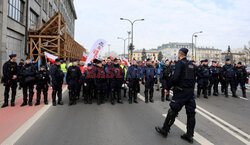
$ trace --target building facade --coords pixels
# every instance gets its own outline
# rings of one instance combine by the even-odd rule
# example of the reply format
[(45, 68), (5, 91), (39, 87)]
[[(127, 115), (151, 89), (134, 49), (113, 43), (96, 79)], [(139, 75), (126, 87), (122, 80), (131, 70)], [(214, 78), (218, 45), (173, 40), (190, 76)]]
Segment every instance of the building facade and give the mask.
[(221, 62), (221, 59), (222, 51), (219, 49), (204, 47), (200, 47), (196, 49), (194, 50), (196, 50), (195, 55), (194, 55), (196, 59), (194, 59), (198, 62), (202, 61), (200, 60), (208, 59), (209, 61), (210, 62), (214, 60), (220, 62)]
[[(158, 60), (158, 56), (159, 52), (157, 49), (148, 49), (150, 50), (146, 50), (146, 54), (147, 58), (149, 58), (153, 61), (154, 61)], [(142, 60), (142, 50), (144, 49), (140, 49), (138, 50), (134, 50), (133, 53), (133, 58), (137, 60), (144, 61), (146, 60)]]
[(74, 39), (75, 23), (76, 18), (77, 20), (76, 12), (74, 7), (73, 0), (1, 0), (0, 3), (0, 67), (1, 75), (2, 71), (2, 67), (3, 63), (9, 59), (8, 55), (13, 53), (17, 54), (17, 61), (18, 61), (28, 55), (28, 48), (29, 44), (27, 36), (29, 30), (41, 28), (40, 27), (44, 24), (58, 11), (60, 11), (67, 25), (67, 33)]

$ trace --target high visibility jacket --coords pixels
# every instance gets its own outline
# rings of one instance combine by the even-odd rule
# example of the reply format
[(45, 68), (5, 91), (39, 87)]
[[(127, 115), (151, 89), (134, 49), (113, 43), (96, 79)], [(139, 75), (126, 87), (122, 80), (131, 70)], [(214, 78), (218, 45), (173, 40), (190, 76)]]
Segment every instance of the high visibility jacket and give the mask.
[(126, 80), (127, 72), (127, 67), (122, 65), (119, 66), (123, 69), (124, 69), (125, 74), (124, 75), (124, 80)]
[(63, 72), (63, 73), (67, 73), (67, 68), (65, 63), (60, 65), (61, 69)]

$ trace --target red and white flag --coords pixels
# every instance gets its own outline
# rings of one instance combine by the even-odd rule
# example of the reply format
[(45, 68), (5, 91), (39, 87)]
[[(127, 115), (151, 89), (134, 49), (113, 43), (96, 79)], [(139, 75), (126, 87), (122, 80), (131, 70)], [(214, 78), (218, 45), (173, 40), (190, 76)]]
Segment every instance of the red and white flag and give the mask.
[(87, 60), (87, 55), (84, 51), (83, 53), (82, 60), (85, 61)]
[(125, 64), (125, 66), (126, 64), (129, 68), (130, 64), (126, 58), (122, 58), (122, 60)]
[(51, 54), (47, 52), (44, 52), (46, 59), (47, 59), (51, 62), (52, 62), (53, 65), (55, 63), (55, 59), (58, 58), (58, 57)]

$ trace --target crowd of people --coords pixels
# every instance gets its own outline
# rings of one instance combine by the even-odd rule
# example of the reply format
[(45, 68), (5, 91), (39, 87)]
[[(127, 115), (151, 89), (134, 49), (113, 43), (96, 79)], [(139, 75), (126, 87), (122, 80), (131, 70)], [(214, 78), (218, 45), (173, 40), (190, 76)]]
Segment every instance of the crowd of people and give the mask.
[[(48, 104), (48, 91), (51, 85), (53, 90), (52, 93), (52, 102), (53, 106), (59, 105), (63, 105), (62, 98), (62, 90), (63, 84), (67, 84), (69, 92), (69, 105), (75, 105), (82, 96), (85, 104), (91, 104), (95, 100), (99, 105), (105, 102), (110, 101), (113, 105), (116, 103), (123, 103), (128, 94), (128, 103), (138, 103), (137, 99), (137, 95), (140, 91), (140, 84), (145, 86), (144, 94), (146, 103), (150, 102), (154, 103), (154, 86), (156, 86), (156, 90), (161, 92), (161, 101), (170, 101), (169, 93), (165, 91), (170, 91), (169, 84), (168, 84), (175, 72), (175, 65), (177, 61), (166, 60), (158, 61), (154, 61), (147, 59), (144, 63), (137, 60), (131, 60), (129, 65), (123, 61), (117, 58), (113, 59), (109, 57), (105, 60), (99, 59), (95, 59), (90, 63), (85, 65), (84, 61), (73, 60), (67, 66), (66, 62), (60, 59), (56, 59), (54, 65), (49, 62), (45, 65), (38, 66), (36, 62), (27, 57), (25, 61), (21, 60), (19, 64), (16, 63), (16, 54), (11, 54), (9, 59), (3, 66), (3, 76), (2, 80), (5, 86), (4, 95), (4, 103), (1, 108), (7, 107), (9, 104), (9, 93), (11, 88), (11, 106), (15, 106), (16, 91), (18, 87), (23, 90), (23, 102), (20, 106), (33, 105), (34, 87), (36, 87), (36, 101), (35, 105), (40, 105), (41, 94), (43, 94), (45, 104)], [(231, 60), (227, 59), (223, 68), (221, 63), (213, 61), (211, 66), (208, 65), (209, 63), (207, 59), (201, 61), (199, 65), (196, 61), (191, 61), (195, 69), (195, 76), (194, 82), (197, 82), (197, 99), (202, 93), (206, 99), (210, 96), (213, 88), (213, 96), (219, 96), (218, 86), (220, 82), (221, 86), (221, 91), (228, 98), (228, 86), (230, 85), (233, 97), (237, 97), (236, 91), (239, 84), (242, 90), (243, 97), (246, 97), (246, 89), (245, 84), (248, 83), (248, 78), (245, 66), (240, 61), (236, 64), (231, 64)], [(58, 100), (56, 103), (56, 96), (58, 96)], [(186, 89), (184, 88), (176, 88), (179, 89)]]

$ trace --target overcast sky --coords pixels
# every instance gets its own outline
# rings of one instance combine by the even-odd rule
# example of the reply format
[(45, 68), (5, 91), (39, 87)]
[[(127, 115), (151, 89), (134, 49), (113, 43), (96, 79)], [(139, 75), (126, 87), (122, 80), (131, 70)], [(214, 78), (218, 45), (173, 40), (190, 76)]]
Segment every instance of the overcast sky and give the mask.
[[(117, 39), (117, 36), (127, 38), (127, 31), (130, 31), (131, 25), (126, 21), (120, 21), (120, 17), (131, 19), (145, 18), (144, 22), (136, 22), (134, 28), (134, 44), (137, 49), (147, 48), (145, 49), (156, 48), (163, 43), (174, 42), (192, 42), (192, 33), (202, 30), (204, 32), (198, 36), (197, 43), (198, 46), (209, 46), (221, 49), (226, 50), (228, 45), (231, 45), (231, 48), (236, 48), (243, 47), (244, 44), (247, 44), (250, 39), (250, 0), (74, 0), (78, 19), (77, 18), (75, 29), (75, 39), (86, 48), (90, 50), (95, 41), (100, 38), (105, 39), (111, 46), (111, 50), (115, 51), (118, 53), (123, 53), (123, 41)], [(107, 46), (104, 52), (107, 51)]]

